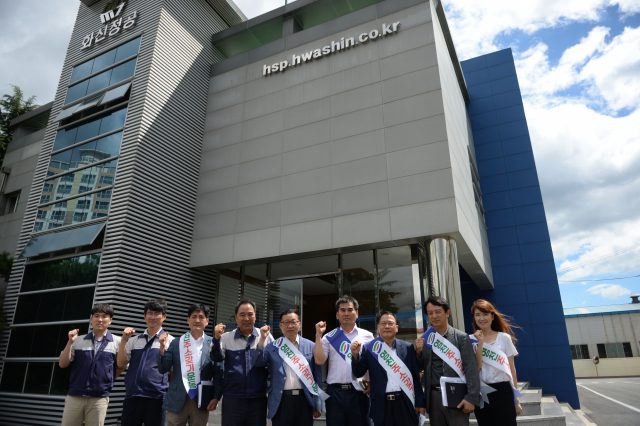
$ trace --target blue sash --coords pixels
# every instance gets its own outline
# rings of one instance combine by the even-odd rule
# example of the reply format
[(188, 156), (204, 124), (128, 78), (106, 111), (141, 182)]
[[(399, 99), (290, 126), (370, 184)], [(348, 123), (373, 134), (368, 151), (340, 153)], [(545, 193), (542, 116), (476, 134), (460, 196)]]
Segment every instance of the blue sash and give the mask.
[(328, 341), (340, 356), (346, 361), (348, 356), (350, 361), (352, 358), (351, 352), (350, 350), (351, 342), (345, 334), (341, 328), (337, 328), (330, 332), (326, 336)]

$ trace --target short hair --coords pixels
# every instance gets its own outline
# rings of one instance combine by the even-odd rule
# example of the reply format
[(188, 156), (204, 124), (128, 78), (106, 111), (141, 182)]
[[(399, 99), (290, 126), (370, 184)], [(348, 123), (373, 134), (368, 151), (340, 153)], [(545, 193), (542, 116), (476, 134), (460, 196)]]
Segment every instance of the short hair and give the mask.
[(353, 296), (349, 295), (343, 295), (337, 300), (335, 304), (335, 308), (336, 312), (338, 312), (341, 304), (345, 304), (352, 303), (354, 308), (357, 312), (359, 309), (359, 304), (358, 302)]
[(144, 313), (146, 314), (149, 310), (156, 312), (161, 312), (164, 316), (165, 314), (166, 316), (168, 307), (166, 301), (163, 299), (151, 299), (146, 302), (144, 309)]
[(239, 307), (245, 304), (250, 304), (252, 307), (254, 311), (255, 314), (256, 312), (256, 304), (252, 301), (247, 299), (243, 299), (238, 302), (235, 307), (235, 314), (233, 315), (237, 315), (238, 311), (239, 311)]
[(285, 315), (292, 314), (296, 314), (298, 317), (298, 321), (300, 318), (300, 313), (298, 309), (289, 309), (282, 312), (281, 311), (280, 317), (280, 321), (282, 321), (282, 319)]
[(399, 322), (398, 318), (396, 314), (390, 311), (384, 310), (382, 310), (377, 314), (376, 319), (376, 324), (379, 324), (380, 320), (381, 319), (383, 315), (390, 315), (394, 317), (396, 324), (399, 324)]
[(429, 303), (435, 306), (438, 306), (443, 308), (445, 312), (450, 311), (449, 302), (445, 299), (446, 298), (433, 296), (428, 298), (423, 307), (425, 314), (427, 311), (427, 306)]
[(96, 313), (103, 313), (107, 315), (112, 318), (114, 317), (114, 311), (113, 307), (109, 304), (105, 303), (100, 303), (94, 305), (91, 310), (91, 317)]
[(209, 307), (204, 304), (200, 303), (194, 303), (189, 307), (188, 312), (188, 317), (189, 317), (195, 312), (202, 311), (208, 320), (210, 315), (210, 311)]

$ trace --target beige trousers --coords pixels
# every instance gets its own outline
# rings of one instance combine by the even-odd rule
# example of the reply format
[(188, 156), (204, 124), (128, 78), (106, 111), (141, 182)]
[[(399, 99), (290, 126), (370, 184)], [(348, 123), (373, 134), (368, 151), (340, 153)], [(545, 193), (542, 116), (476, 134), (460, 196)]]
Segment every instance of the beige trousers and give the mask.
[(82, 426), (84, 420), (85, 426), (104, 426), (107, 410), (109, 398), (82, 397), (70, 396), (68, 395), (65, 400), (65, 406), (61, 426)]
[(186, 426), (188, 421), (189, 426), (208, 426), (209, 412), (205, 410), (204, 411), (198, 410), (196, 399), (190, 399), (187, 395), (183, 408), (180, 413), (174, 413), (167, 411), (167, 426)]

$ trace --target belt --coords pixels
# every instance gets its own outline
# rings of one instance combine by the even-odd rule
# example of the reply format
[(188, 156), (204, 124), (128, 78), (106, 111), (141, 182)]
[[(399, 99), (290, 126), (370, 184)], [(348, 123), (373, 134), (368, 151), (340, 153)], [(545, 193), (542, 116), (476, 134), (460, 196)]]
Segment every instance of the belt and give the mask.
[(351, 384), (341, 384), (337, 383), (339, 384), (329, 384), (329, 386), (331, 386), (339, 388), (343, 390), (349, 390), (354, 389), (353, 385)]
[(302, 393), (304, 392), (300, 389), (295, 389), (293, 390), (283, 390), (283, 395), (289, 395), (296, 396), (304, 394)]
[(394, 393), (389, 393), (385, 394), (386, 400), (393, 401), (402, 399), (402, 392), (392, 392)]
[(433, 386), (433, 385), (430, 387), (432, 391), (442, 392), (441, 391), (441, 387), (439, 386)]

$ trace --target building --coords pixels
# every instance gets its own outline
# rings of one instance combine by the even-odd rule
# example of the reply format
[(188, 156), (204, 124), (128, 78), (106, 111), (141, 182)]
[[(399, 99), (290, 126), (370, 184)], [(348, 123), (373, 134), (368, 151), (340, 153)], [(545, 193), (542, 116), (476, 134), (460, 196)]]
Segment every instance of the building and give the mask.
[[(613, 377), (640, 376), (640, 303), (638, 295), (631, 295), (632, 303), (605, 306), (570, 308), (564, 310), (565, 318), (575, 373), (576, 377)], [(599, 359), (598, 365), (594, 364), (592, 360), (596, 355)]]
[[(579, 403), (546, 220), (512, 54), (508, 49), (462, 62), (458, 59), (441, 2), (420, 0), (331, 0), (299, 0), (248, 21), (230, 0), (192, 0), (187, 2), (101, 1), (82, 0), (33, 176), (6, 298), (6, 313), (13, 328), (0, 341), (2, 377), (0, 381), (0, 424), (19, 424), (60, 418), (67, 372), (58, 368), (56, 360), (69, 328), (88, 330), (88, 312), (93, 302), (111, 302), (116, 312), (111, 330), (143, 326), (141, 308), (149, 297), (166, 297), (171, 308), (164, 328), (177, 335), (185, 329), (186, 307), (199, 300), (215, 307), (215, 321), (233, 325), (233, 306), (241, 296), (257, 301), (259, 323), (277, 324), (279, 311), (294, 306), (302, 310), (304, 336), (312, 334), (315, 322), (334, 318), (333, 302), (341, 294), (353, 294), (360, 302), (359, 326), (373, 330), (375, 314), (385, 308), (399, 313), (402, 338), (413, 341), (427, 326), (420, 306), (429, 295), (443, 295), (452, 302), (452, 325), (470, 330), (469, 306), (480, 296), (494, 302), (520, 325), (518, 376), (578, 408)], [(116, 382), (107, 421), (116, 421), (123, 396), (122, 380)], [(33, 415), (33, 403), (48, 408)]]

